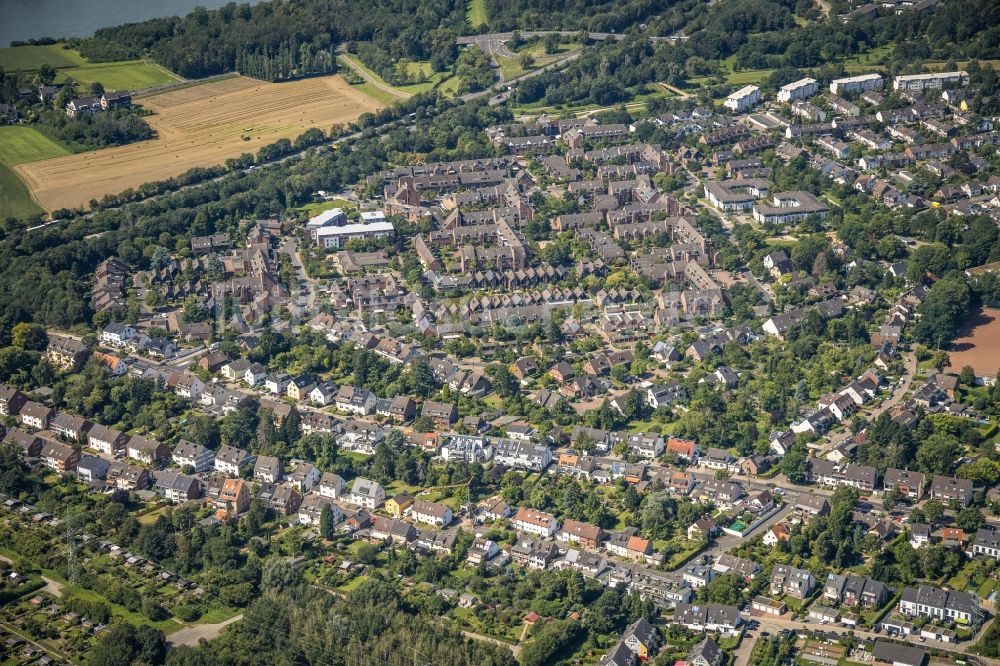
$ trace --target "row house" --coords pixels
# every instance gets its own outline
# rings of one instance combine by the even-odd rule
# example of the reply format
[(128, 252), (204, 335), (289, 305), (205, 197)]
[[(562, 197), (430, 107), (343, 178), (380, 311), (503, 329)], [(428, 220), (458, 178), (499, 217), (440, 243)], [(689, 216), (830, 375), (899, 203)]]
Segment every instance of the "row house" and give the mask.
[(926, 475), (919, 472), (912, 472), (908, 470), (901, 470), (894, 468), (887, 468), (884, 475), (883, 482), (883, 486), (886, 491), (898, 490), (907, 498), (914, 501), (918, 501), (923, 497), (926, 481)]
[(940, 500), (944, 502), (956, 501), (963, 506), (968, 506), (972, 499), (973, 489), (973, 483), (971, 480), (939, 475), (934, 475), (930, 487), (930, 494), (931, 498)]
[(976, 596), (968, 592), (936, 588), (929, 585), (921, 585), (917, 588), (905, 588), (899, 601), (899, 612), (910, 617), (919, 617), (977, 627), (981, 624), (984, 616)]
[(820, 485), (833, 486), (847, 485), (858, 489), (863, 492), (873, 492), (875, 488), (877, 479), (877, 470), (873, 467), (849, 463), (843, 464), (838, 464), (822, 458), (810, 458), (807, 463), (808, 467), (807, 480)]
[(545, 469), (552, 461), (551, 451), (547, 446), (508, 439), (502, 439), (497, 442), (494, 448), (494, 461), (507, 468), (524, 470), (534, 472), (539, 472)]
[(879, 609), (891, 598), (891, 592), (885, 584), (867, 577), (850, 574), (829, 574), (823, 590), (823, 598), (829, 602), (851, 607), (860, 607), (870, 609)]
[(738, 607), (719, 604), (709, 604), (693, 605), (686, 603), (678, 603), (675, 608), (674, 622), (696, 632), (718, 632), (728, 635), (733, 635), (739, 633), (743, 620)]

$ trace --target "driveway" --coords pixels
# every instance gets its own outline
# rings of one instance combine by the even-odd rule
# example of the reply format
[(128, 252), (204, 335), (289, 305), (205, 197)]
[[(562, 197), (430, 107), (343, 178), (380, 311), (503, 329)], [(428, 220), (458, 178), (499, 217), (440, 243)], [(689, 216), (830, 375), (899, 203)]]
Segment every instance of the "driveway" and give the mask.
[(170, 647), (175, 647), (183, 645), (190, 646), (197, 646), (201, 638), (211, 640), (217, 637), (224, 628), (242, 619), (243, 615), (242, 613), (220, 623), (208, 624), (200, 624), (187, 626), (171, 634), (167, 638), (167, 642)]

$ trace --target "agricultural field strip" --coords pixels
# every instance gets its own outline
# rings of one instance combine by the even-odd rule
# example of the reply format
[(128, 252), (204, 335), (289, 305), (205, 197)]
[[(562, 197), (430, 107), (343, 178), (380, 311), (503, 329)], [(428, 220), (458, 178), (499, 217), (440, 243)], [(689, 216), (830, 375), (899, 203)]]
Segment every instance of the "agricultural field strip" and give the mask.
[(40, 202), (50, 208), (80, 205), (93, 198), (175, 175), (196, 166), (212, 166), (245, 152), (251, 152), (282, 137), (293, 138), (309, 127), (327, 129), (335, 123), (350, 121), (378, 106), (375, 101), (353, 89), (337, 77), (312, 78), (288, 83), (273, 84), (237, 77), (145, 98), (143, 104), (156, 114), (146, 119), (160, 136), (154, 140), (30, 163), (17, 168)]

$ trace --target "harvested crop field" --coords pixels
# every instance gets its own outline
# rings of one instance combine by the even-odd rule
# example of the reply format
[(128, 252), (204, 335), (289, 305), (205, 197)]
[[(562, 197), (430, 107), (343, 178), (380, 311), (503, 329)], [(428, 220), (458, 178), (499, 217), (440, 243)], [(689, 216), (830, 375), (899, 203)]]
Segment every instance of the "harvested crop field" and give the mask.
[(362, 114), (376, 109), (379, 103), (350, 86), (338, 76), (319, 77), (284, 83), (269, 83), (238, 76), (140, 99), (142, 105), (156, 114), (146, 119), (159, 135), (156, 139), (122, 146), (22, 164), (16, 168), (39, 202), (49, 210), (84, 205), (91, 200), (180, 174), (194, 167), (214, 166), (246, 152), (255, 153), (261, 147), (282, 138), (293, 139), (311, 126), (327, 131), (335, 124), (353, 121)]
[(957, 372), (967, 365), (972, 367), (978, 376), (995, 376), (1000, 368), (1000, 309), (991, 309), (987, 308), (973, 313), (965, 323), (949, 354), (951, 371)]

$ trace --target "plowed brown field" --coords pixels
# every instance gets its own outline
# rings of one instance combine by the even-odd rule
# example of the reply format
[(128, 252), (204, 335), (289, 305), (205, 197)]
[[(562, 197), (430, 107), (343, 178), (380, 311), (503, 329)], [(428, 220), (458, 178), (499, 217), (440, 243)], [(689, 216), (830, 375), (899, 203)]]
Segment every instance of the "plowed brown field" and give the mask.
[(254, 153), (261, 147), (282, 138), (294, 138), (312, 126), (327, 131), (335, 124), (349, 122), (379, 107), (376, 101), (351, 87), (338, 76), (319, 77), (284, 83), (269, 83), (238, 76), (140, 99), (140, 103), (156, 114), (146, 119), (159, 135), (156, 139), (123, 146), (25, 163), (15, 167), (39, 203), (49, 210), (84, 205), (92, 199), (120, 192), (128, 188), (178, 175), (193, 167), (213, 166), (246, 152)]

